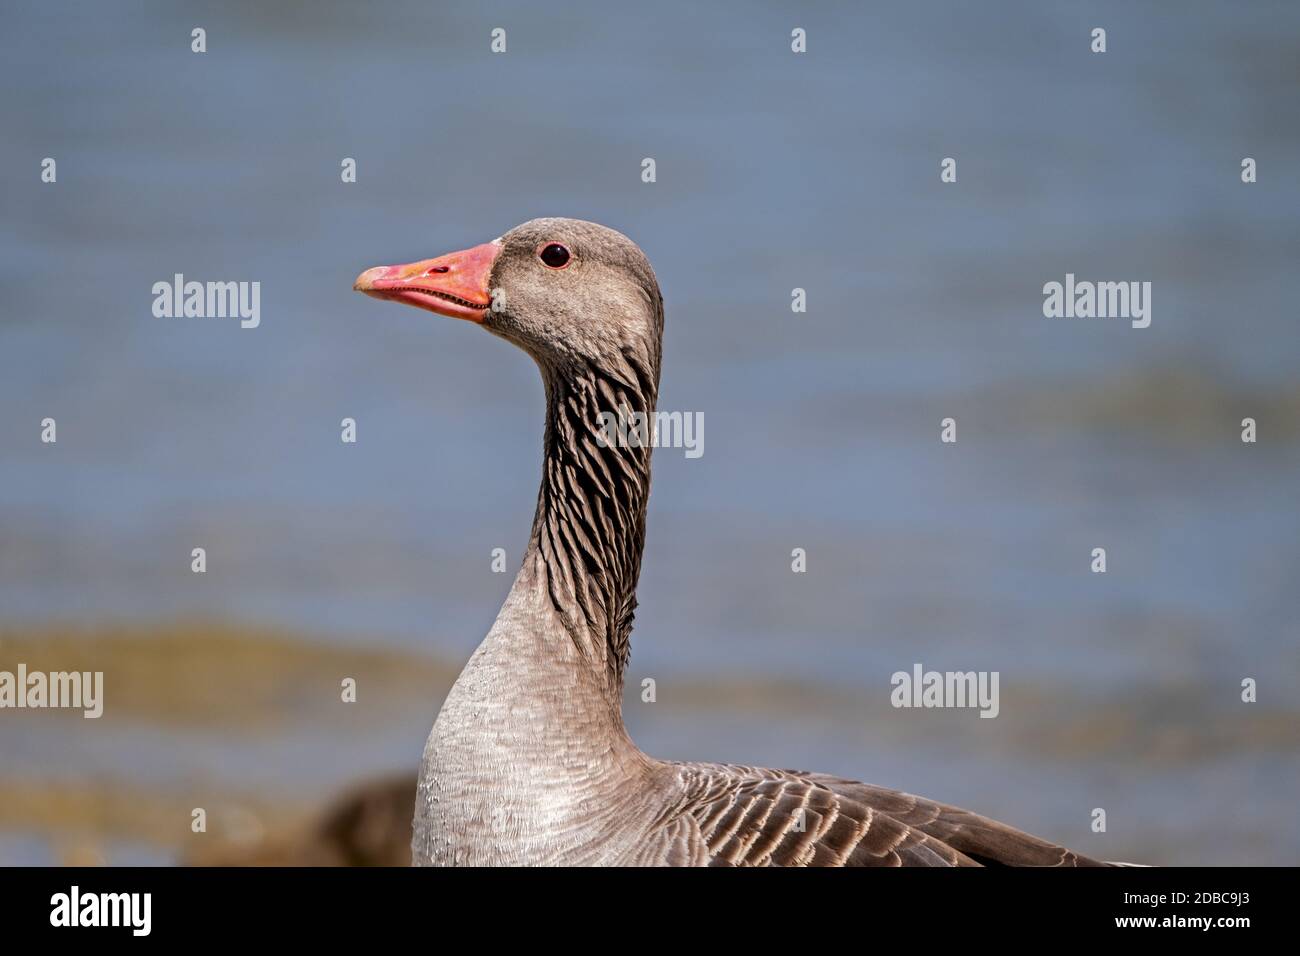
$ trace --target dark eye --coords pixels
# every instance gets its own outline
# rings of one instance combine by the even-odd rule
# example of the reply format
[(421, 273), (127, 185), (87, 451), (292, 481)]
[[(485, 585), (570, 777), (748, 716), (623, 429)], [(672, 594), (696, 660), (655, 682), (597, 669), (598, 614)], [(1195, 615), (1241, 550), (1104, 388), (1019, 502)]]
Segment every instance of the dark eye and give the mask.
[(567, 265), (570, 260), (570, 251), (564, 246), (557, 243), (549, 243), (540, 251), (539, 256), (542, 262), (552, 268), (559, 269)]

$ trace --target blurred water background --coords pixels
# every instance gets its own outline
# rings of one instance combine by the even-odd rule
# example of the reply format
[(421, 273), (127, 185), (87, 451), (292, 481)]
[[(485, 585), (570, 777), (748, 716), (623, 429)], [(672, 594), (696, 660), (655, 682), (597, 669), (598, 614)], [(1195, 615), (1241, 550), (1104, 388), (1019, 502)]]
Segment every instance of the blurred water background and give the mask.
[[(477, 329), (352, 294), (360, 269), (469, 247), (539, 214), (595, 219), (629, 233), (653, 260), (668, 307), (661, 408), (705, 413), (704, 457), (659, 451), (629, 685), (656, 678), (657, 703), (628, 699), (632, 735), (651, 754), (826, 770), (964, 805), (1099, 856), (1165, 864), (1298, 862), (1300, 569), (1300, 296), (1300, 9), (1291, 3), (753, 4), (78, 4), (13, 3), (1, 35), (0, 192), (0, 666), (103, 667), (106, 717), (0, 712), (0, 863), (170, 861), (191, 847), (190, 806), (228, 807), (263, 826), (376, 771), (413, 767), (447, 685), (494, 619), (527, 537), (538, 480), (542, 397), (531, 360)], [(1001, 716), (891, 709), (889, 676), (912, 667), (1001, 671)], [(1041, 286), (1070, 272), (1082, 279), (1152, 281), (1153, 324), (1043, 318)], [(243, 331), (236, 320), (153, 318), (151, 286), (180, 272), (190, 279), (261, 281), (261, 327)], [(338, 703), (339, 675), (362, 674), (358, 704)], [(958, 445), (939, 444), (939, 420), (958, 418)], [(958, 158), (958, 183), (940, 184), (939, 160)], [(1240, 703), (1242, 678), (1260, 680), (1259, 703)], [(1108, 29), (1108, 53), (1088, 51), (1093, 26)], [(489, 53), (491, 28), (507, 29), (508, 53)], [(1244, 416), (1259, 420), (1259, 443), (1239, 441)], [(358, 444), (339, 442), (342, 417), (357, 419)], [(1259, 183), (1240, 182), (1242, 157), (1259, 161)], [(38, 442), (44, 417), (58, 420), (58, 444)], [(58, 184), (39, 182), (43, 157), (57, 158)], [(790, 53), (792, 27), (808, 30), (808, 53)], [(790, 313), (791, 288), (807, 289), (808, 313)], [(1097, 546), (1108, 548), (1108, 574), (1088, 572)], [(208, 53), (189, 52), (193, 27), (206, 28)], [(208, 573), (190, 573), (195, 546), (208, 549)], [(510, 574), (490, 573), (496, 547), (507, 549)], [(1090, 832), (1092, 808), (1107, 809), (1108, 833)], [(357, 159), (358, 182), (340, 183), (342, 158)], [(790, 573), (794, 547), (808, 550), (808, 573)], [(642, 158), (656, 159), (658, 182), (640, 182)]]

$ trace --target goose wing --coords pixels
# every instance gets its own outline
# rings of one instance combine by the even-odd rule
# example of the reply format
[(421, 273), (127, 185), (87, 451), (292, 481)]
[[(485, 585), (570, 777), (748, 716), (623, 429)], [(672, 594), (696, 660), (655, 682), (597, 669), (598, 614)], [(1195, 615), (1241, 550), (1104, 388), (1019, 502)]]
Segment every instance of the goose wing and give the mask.
[(859, 801), (938, 840), (982, 865), (1065, 867), (1086, 867), (1114, 865), (1098, 861), (975, 813), (907, 793), (822, 774), (808, 774), (809, 779), (851, 799)]
[(723, 866), (964, 866), (997, 865), (1056, 866), (1103, 865), (1068, 850), (972, 813), (910, 795), (827, 775), (729, 765), (692, 763), (676, 765), (684, 795), (660, 832), (669, 838), (661, 848), (664, 861), (679, 864), (692, 862)]

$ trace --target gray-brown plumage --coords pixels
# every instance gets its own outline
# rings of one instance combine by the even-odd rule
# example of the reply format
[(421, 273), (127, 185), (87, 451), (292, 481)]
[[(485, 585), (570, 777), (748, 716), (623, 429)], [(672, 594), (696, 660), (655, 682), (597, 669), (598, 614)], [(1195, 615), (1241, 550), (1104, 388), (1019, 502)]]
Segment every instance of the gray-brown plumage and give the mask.
[(1093, 861), (983, 817), (897, 792), (820, 774), (656, 760), (639, 751), (625, 732), (620, 703), (645, 532), (651, 449), (633, 441), (609, 443), (601, 415), (653, 414), (657, 400), (664, 312), (655, 275), (638, 246), (604, 226), (567, 219), (538, 219), (515, 228), (495, 243), (432, 260), (369, 270), (358, 279), (357, 289), (475, 322), (529, 352), (541, 370), (547, 405), (541, 487), (532, 532), (517, 578), (490, 632), (469, 661), (444, 703), (426, 745), (418, 786), (412, 848), (416, 865), (481, 864), (924, 866), (1015, 865), (1098, 865)]

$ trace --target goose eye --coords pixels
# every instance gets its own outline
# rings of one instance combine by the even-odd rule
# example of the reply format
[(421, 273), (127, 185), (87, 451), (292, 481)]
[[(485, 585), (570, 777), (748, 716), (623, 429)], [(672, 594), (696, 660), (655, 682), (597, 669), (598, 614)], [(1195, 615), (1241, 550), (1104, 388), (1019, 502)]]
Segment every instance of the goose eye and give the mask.
[(539, 252), (539, 258), (549, 267), (557, 269), (562, 268), (570, 262), (570, 251), (564, 246), (557, 243), (549, 243)]

